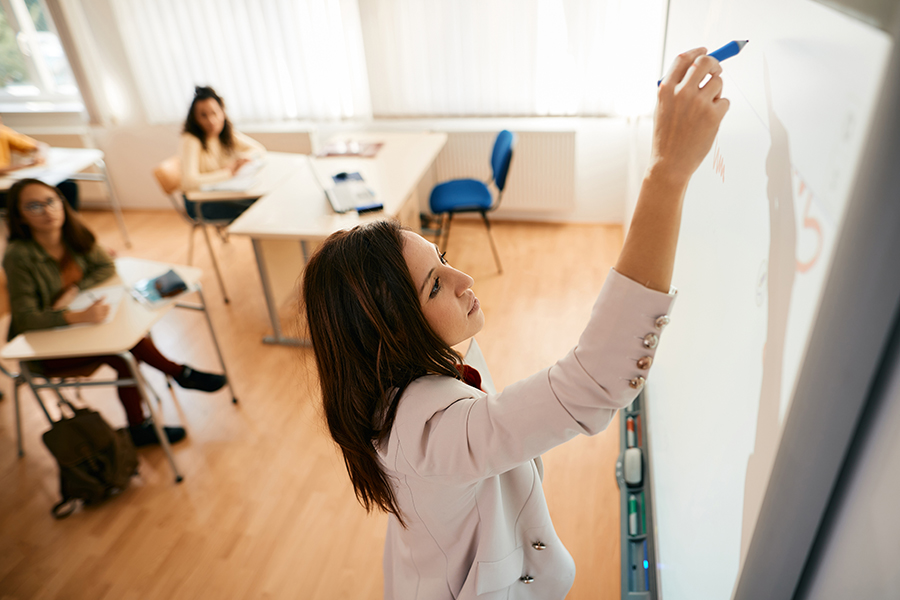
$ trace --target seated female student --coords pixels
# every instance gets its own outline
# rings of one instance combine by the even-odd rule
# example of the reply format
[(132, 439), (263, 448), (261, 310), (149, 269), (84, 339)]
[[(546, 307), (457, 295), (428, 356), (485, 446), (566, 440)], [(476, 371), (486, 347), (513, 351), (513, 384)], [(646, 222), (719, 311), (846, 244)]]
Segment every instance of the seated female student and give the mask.
[[(179, 152), (182, 168), (182, 191), (192, 191), (200, 189), (204, 185), (225, 181), (235, 176), (242, 166), (254, 159), (262, 158), (266, 151), (260, 143), (234, 129), (226, 114), (224, 100), (210, 87), (197, 87), (182, 132)], [(233, 220), (248, 208), (255, 200), (227, 202), (210, 202), (201, 204), (202, 216), (208, 220)], [(186, 210), (191, 217), (196, 217), (196, 203), (185, 199)]]
[(593, 435), (605, 429), (618, 410), (630, 404), (642, 387), (675, 297), (670, 285), (684, 193), (690, 177), (707, 154), (730, 103), (723, 97), (719, 63), (699, 49), (679, 55), (659, 89), (651, 161), (622, 253), (604, 285), (577, 346), (554, 365), (491, 395), (480, 390), (480, 376), (451, 348), (480, 331), (485, 321), (469, 276), (453, 268), (433, 243), (386, 220), (335, 233), (322, 244), (306, 266), (302, 292), (329, 431), (341, 450), (356, 496), (366, 508), (390, 512), (383, 555), (385, 599), (564, 598), (574, 581), (575, 564), (555, 532), (543, 494), (540, 454), (580, 434)]
[[(99, 300), (84, 310), (70, 311), (65, 308), (82, 290), (98, 284), (115, 274), (114, 264), (107, 252), (96, 242), (96, 238), (61, 196), (58, 190), (34, 179), (26, 179), (16, 183), (9, 191), (8, 223), (9, 241), (3, 260), (3, 267), (7, 276), (12, 316), (8, 336), (8, 340), (23, 332), (81, 323), (102, 323), (111, 307)], [(171, 376), (184, 388), (213, 392), (223, 387), (226, 382), (225, 376), (202, 372), (171, 361), (161, 354), (147, 336), (130, 350), (136, 358)], [(156, 431), (144, 417), (138, 390), (133, 387), (117, 387), (120, 400), (125, 409), (131, 435), (136, 447), (159, 442)], [(120, 379), (132, 378), (127, 363), (119, 356), (90, 356), (41, 361), (42, 372), (49, 376), (79, 368), (99, 361), (115, 368)], [(178, 427), (165, 427), (166, 434), (173, 443), (185, 437), (185, 429)]]

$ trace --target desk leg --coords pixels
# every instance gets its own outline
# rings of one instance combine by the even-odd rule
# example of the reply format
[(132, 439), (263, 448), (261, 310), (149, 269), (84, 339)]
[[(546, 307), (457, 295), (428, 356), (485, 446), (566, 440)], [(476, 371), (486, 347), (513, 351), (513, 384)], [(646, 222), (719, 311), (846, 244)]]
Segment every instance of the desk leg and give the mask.
[(128, 365), (143, 401), (150, 411), (153, 424), (162, 447), (169, 461), (174, 474), (176, 483), (180, 483), (183, 479), (179, 471), (172, 452), (171, 446), (165, 434), (161, 420), (161, 415), (158, 415), (146, 391), (146, 384), (138, 366), (136, 360), (130, 352), (124, 352), (119, 355), (125, 360)]
[(297, 338), (285, 337), (282, 332), (281, 326), (276, 303), (272, 290), (271, 283), (263, 254), (262, 243), (257, 239), (252, 239), (253, 247), (266, 301), (273, 332), (274, 336), (267, 336), (263, 338), (263, 342), (269, 344), (277, 344), (291, 346), (299, 346), (308, 344), (304, 341)]
[(202, 309), (207, 321), (209, 330), (212, 338), (230, 390), (232, 394), (232, 402), (237, 405), (238, 401), (234, 392), (232, 380), (228, 372), (210, 317), (206, 306), (204, 297), (202, 292), (202, 288), (198, 287), (197, 292), (199, 296)]
[(119, 227), (121, 231), (127, 248), (131, 248), (132, 246), (125, 224), (119, 201), (110, 182), (104, 159), (99, 159), (95, 164), (100, 169), (104, 183), (106, 185), (110, 201)]

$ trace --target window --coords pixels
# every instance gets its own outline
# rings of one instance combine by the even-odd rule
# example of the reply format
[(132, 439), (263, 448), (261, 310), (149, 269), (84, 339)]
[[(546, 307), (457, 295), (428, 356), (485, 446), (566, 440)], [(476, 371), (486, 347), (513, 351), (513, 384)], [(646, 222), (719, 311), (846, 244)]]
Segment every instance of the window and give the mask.
[(81, 104), (79, 90), (61, 44), (46, 10), (41, 0), (0, 0), (0, 102), (6, 103), (39, 101), (59, 103), (70, 102)]
[(211, 85), (225, 99), (229, 117), (236, 122), (302, 119), (333, 120), (368, 117), (371, 113), (356, 0), (232, 0), (228, 3), (208, 0), (113, 0), (114, 13), (148, 118), (153, 123), (178, 122), (184, 119), (196, 85)]

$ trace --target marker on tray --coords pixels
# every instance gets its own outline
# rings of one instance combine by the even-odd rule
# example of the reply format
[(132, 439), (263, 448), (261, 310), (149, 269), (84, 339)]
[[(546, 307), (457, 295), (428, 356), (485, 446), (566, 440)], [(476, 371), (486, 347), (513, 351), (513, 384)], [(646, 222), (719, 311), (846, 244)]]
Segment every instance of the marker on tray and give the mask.
[[(715, 58), (720, 62), (738, 54), (749, 41), (750, 40), (739, 40), (737, 41), (733, 41), (726, 44), (720, 48), (707, 55)], [(658, 80), (658, 86), (660, 85), (662, 80)]]
[(626, 422), (626, 447), (631, 448), (635, 447), (636, 443), (635, 436), (635, 422), (634, 417), (627, 417)]
[(641, 531), (645, 532), (647, 531), (646, 522), (645, 498), (643, 490), (640, 494), (640, 507), (641, 527)]
[(636, 496), (630, 493), (628, 503), (628, 531), (630, 536), (634, 536), (638, 535), (638, 524), (637, 503)]

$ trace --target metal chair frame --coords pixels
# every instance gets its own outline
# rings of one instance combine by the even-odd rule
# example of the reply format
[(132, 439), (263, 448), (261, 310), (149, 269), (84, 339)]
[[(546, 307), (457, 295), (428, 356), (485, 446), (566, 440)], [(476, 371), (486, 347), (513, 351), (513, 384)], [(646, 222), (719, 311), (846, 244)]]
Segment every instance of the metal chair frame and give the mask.
[(159, 164), (154, 170), (154, 175), (163, 191), (168, 197), (176, 211), (191, 227), (189, 232), (188, 243), (187, 264), (192, 266), (195, 233), (198, 228), (202, 230), (208, 251), (225, 304), (230, 303), (219, 264), (210, 239), (207, 226), (213, 226), (219, 234), (222, 241), (228, 243), (227, 233), (223, 233), (226, 226), (231, 222), (227, 220), (207, 220), (203, 218), (202, 204), (198, 203), (196, 217), (191, 217), (186, 210), (184, 202), (185, 198), (181, 189), (181, 170), (179, 157), (175, 156), (168, 159)]
[[(24, 456), (21, 428), (21, 414), (19, 402), (19, 387), (27, 383), (51, 425), (54, 421), (38, 392), (43, 389), (52, 389), (57, 396), (60, 402), (68, 402), (59, 391), (63, 388), (75, 388), (79, 390), (84, 387), (111, 386), (115, 387), (134, 386), (138, 389), (143, 401), (150, 413), (155, 430), (175, 476), (176, 484), (184, 479), (179, 471), (173, 454), (159, 417), (148, 395), (148, 389), (157, 401), (157, 405), (161, 405), (161, 399), (153, 387), (149, 385), (141, 372), (137, 361), (129, 351), (118, 354), (129, 366), (132, 377), (127, 379), (105, 380), (87, 380), (81, 379), (89, 369), (92, 374), (100, 365), (83, 367), (85, 371), (74, 377), (57, 377), (44, 375), (36, 364), (28, 361), (20, 361), (20, 373), (11, 372), (0, 363), (0, 370), (13, 381), (13, 399), (15, 411), (18, 457)], [(202, 311), (205, 315), (212, 339), (229, 388), (232, 393), (232, 403), (238, 404), (211, 320), (206, 310), (201, 288), (199, 288), (195, 290), (200, 296), (200, 304), (176, 302), (175, 307), (191, 310)], [(168, 388), (172, 390), (171, 378), (166, 376)], [(43, 383), (37, 381), (36, 377), (42, 379)]]
[[(480, 214), (487, 230), (488, 238), (499, 274), (503, 272), (501, 261), (491, 232), (491, 228), (487, 213), (495, 211), (500, 207), (508, 180), (502, 189), (494, 185), (497, 190), (497, 197), (490, 207), (483, 209), (473, 209), (451, 210), (441, 214), (441, 224), (435, 235), (438, 246), (442, 251), (446, 252), (449, 240), (449, 235), (454, 213), (475, 212)], [(506, 169), (507, 178), (513, 162), (517, 137), (513, 135), (510, 151), (509, 163)], [(493, 175), (483, 182), (489, 189), (496, 182)]]

